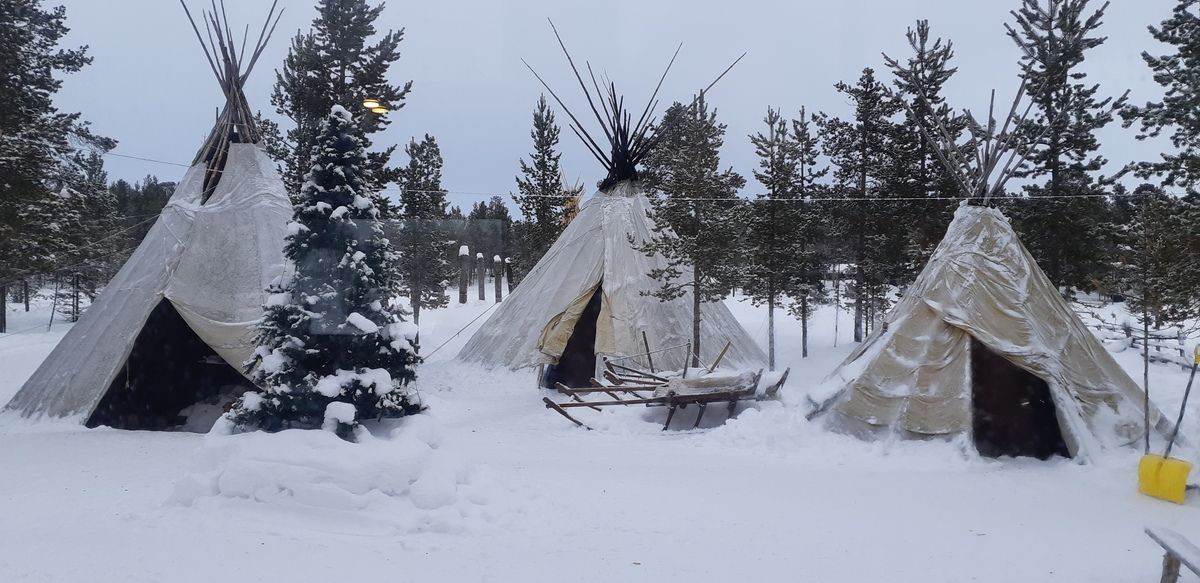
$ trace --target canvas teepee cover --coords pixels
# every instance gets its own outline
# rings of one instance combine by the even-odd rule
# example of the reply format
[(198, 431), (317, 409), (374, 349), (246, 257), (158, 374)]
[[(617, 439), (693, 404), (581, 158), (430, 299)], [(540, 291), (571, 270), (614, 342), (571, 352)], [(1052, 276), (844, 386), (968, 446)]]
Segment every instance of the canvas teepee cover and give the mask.
[[(652, 343), (651, 349), (684, 345), (692, 338), (692, 294), (666, 302), (643, 294), (659, 286), (647, 273), (666, 264), (662, 257), (646, 257), (629, 241), (644, 242), (652, 236), (648, 201), (635, 182), (625, 181), (598, 193), (583, 204), (580, 212), (539, 262), (460, 351), (460, 359), (517, 368), (557, 362), (588, 303), (598, 288), (601, 293), (601, 309), (596, 322), (595, 353), (611, 355), (631, 355), (645, 352), (642, 331)], [(722, 303), (703, 303), (702, 308), (702, 336), (701, 359), (710, 364), (727, 341), (731, 346), (723, 361), (732, 366), (762, 366), (766, 356)], [(683, 368), (685, 352), (684, 348), (654, 356), (656, 366), (663, 368)]]
[[(219, 47), (205, 47), (218, 54), (222, 69), (214, 67), (227, 101), (210, 135), (145, 238), (126, 263), (6, 407), (27, 417), (44, 415), (154, 429), (170, 424), (181, 407), (195, 403), (199, 384), (215, 390), (214, 379), (246, 384), (240, 373), (254, 346), (255, 324), (261, 313), (267, 286), (284, 271), (283, 243), (292, 212), (289, 198), (273, 163), (256, 143), (258, 138), (242, 88), (250, 67), (244, 69), (224, 41)], [(229, 23), (206, 13), (209, 24), (218, 23), (217, 36), (224, 38)], [(250, 59), (256, 59), (269, 35), (266, 27)], [(102, 402), (123, 410), (96, 416)]]
[[(679, 347), (654, 356), (655, 366), (678, 369), (684, 366), (693, 326), (693, 297), (689, 291), (679, 298), (664, 302), (647, 294), (660, 286), (648, 273), (667, 266), (664, 257), (643, 255), (636, 247), (652, 238), (650, 205), (639, 184), (638, 167), (658, 142), (653, 115), (658, 92), (678, 53), (677, 49), (640, 116), (626, 109), (624, 99), (610, 80), (604, 90), (587, 68), (593, 82), (590, 90), (552, 22), (551, 28), (606, 139), (598, 142), (528, 62), (526, 66), (570, 117), (572, 130), (607, 172), (597, 194), (585, 202), (554, 244), (459, 353), (461, 359), (517, 369), (543, 363), (571, 369), (570, 381), (586, 383), (598, 355), (629, 356), (645, 353), (647, 341), (651, 350)], [(722, 362), (736, 366), (762, 366), (767, 358), (721, 302), (701, 304), (701, 360), (711, 364), (727, 341), (731, 345)]]
[[(980, 421), (976, 400), (1006, 398), (995, 391), (997, 376), (1005, 373), (980, 362), (994, 354), (1045, 382), (1068, 455), (1083, 458), (1100, 449), (1132, 443), (1141, 438), (1143, 427), (1142, 392), (1068, 306), (1019, 240), (1005, 217), (997, 209), (964, 205), (958, 209), (946, 235), (920, 275), (874, 333), (834, 372), (830, 380), (841, 388), (818, 407), (817, 414), (835, 428), (862, 435), (893, 433), (906, 437), (935, 436), (972, 436)], [(1158, 432), (1165, 431), (1167, 423), (1157, 411), (1150, 411)], [(1003, 418), (986, 421), (1005, 423)]]

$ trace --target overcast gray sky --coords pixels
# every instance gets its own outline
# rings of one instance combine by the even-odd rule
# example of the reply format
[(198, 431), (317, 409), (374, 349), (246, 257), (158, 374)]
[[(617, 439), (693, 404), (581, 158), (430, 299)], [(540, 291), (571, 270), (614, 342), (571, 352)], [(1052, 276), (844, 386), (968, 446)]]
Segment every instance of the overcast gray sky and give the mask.
[[(414, 80), (413, 92), (387, 132), (375, 136), (376, 143), (406, 143), (411, 136), (435, 134), (445, 157), (444, 182), (454, 204), (467, 205), (483, 196), (463, 193), (507, 193), (513, 189), (518, 160), (530, 150), (531, 112), (542, 88), (519, 61), (525, 57), (578, 113), (586, 107), (545, 19), (553, 18), (577, 61), (587, 60), (608, 74), (630, 101), (643, 104), (678, 42), (684, 47), (661, 92), (665, 102), (687, 99), (745, 50), (749, 54), (709, 95), (728, 127), (723, 161), (749, 177), (756, 163), (746, 135), (758, 131), (767, 105), (794, 115), (800, 106), (845, 116), (850, 106), (832, 87), (838, 80), (854, 81), (864, 67), (874, 67), (884, 78), (880, 52), (906, 57), (905, 29), (920, 17), (930, 19), (933, 34), (953, 40), (959, 72), (946, 90), (952, 106), (982, 109), (993, 87), (1003, 102), (1016, 90), (1018, 49), (1003, 31), (1017, 0), (824, 0), (768, 1), (608, 0), (600, 2), (569, 2), (561, 0), (404, 2), (391, 0), (377, 24), (382, 28), (406, 28), (401, 59), (391, 71), (394, 81)], [(63, 109), (82, 112), (100, 133), (119, 139), (118, 153), (188, 164), (210, 127), (222, 97), (177, 0), (49, 0), (67, 7), (70, 43), (89, 45), (95, 64), (68, 78), (57, 100)], [(1101, 31), (1109, 40), (1089, 54), (1085, 69), (1106, 96), (1130, 89), (1133, 101), (1141, 102), (1161, 96), (1140, 57), (1141, 50), (1162, 51), (1145, 29), (1169, 16), (1174, 0), (1113, 0)], [(252, 107), (273, 113), (268, 100), (275, 72), (297, 30), (307, 29), (314, 15), (313, 0), (280, 0), (287, 10), (247, 89)], [(1132, 132), (1114, 124), (1102, 133), (1103, 152), (1113, 166), (1154, 155), (1155, 145), (1135, 142)], [(564, 126), (562, 142), (564, 172), (592, 187), (603, 175), (598, 165)], [(139, 179), (146, 174), (177, 181), (184, 168), (109, 156), (109, 178)], [(231, 21), (258, 26), (270, 4), (269, 0), (227, 0)]]

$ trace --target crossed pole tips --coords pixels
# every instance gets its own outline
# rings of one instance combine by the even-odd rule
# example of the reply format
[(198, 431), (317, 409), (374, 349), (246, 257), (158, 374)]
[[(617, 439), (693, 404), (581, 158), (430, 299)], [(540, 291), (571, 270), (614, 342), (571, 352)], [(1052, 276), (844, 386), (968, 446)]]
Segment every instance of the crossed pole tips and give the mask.
[[(569, 127), (609, 174), (601, 185), (602, 189), (620, 181), (637, 178), (637, 165), (641, 163), (657, 143), (654, 113), (659, 102), (657, 96), (682, 47), (682, 43), (677, 47), (657, 83), (642, 112), (635, 122), (630, 111), (624, 106), (624, 97), (619, 94), (613, 81), (606, 79), (605, 85), (600, 83), (589, 61), (584, 61), (591, 83), (590, 89), (552, 20), (547, 20), (566, 59), (608, 144), (607, 148), (588, 131), (580, 120), (543, 78), (524, 58), (522, 62), (570, 118)], [(743, 53), (700, 93), (701, 96), (729, 72), (747, 53)]]

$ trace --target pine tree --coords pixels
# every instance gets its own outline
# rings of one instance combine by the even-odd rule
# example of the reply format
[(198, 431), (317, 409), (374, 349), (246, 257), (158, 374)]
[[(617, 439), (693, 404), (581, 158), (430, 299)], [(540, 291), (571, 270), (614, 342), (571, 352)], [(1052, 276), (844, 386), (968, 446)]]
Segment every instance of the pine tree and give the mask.
[(1113, 120), (1112, 108), (1120, 107), (1125, 99), (1099, 98), (1099, 85), (1088, 85), (1082, 67), (1087, 51), (1101, 45), (1106, 38), (1095, 35), (1108, 4), (1089, 12), (1088, 0), (1022, 0), (1021, 9), (1012, 12), (1015, 25), (1005, 25), (1009, 35), (1023, 52), (1021, 65), (1028, 82), (1030, 98), (1037, 108), (1037, 115), (1027, 120), (1022, 130), (1031, 136), (1042, 136), (1041, 145), (1028, 156), (1026, 168), (1014, 176), (1032, 181), (1045, 178), (1045, 182), (1026, 185), (1028, 200), (1014, 208), (1014, 223), (1024, 243), (1051, 280), (1069, 293), (1071, 288), (1093, 289), (1104, 276), (1103, 248), (1107, 234), (1101, 229), (1108, 221), (1106, 204), (1101, 196), (1108, 192), (1093, 176), (1105, 164), (1096, 132)]
[(854, 108), (853, 119), (845, 120), (823, 115), (815, 120), (824, 140), (824, 150), (833, 165), (836, 196), (842, 200), (829, 205), (840, 241), (855, 269), (853, 289), (854, 311), (854, 341), (861, 342), (864, 337), (864, 323), (869, 324), (886, 307), (884, 289), (890, 270), (902, 264), (906, 226), (892, 219), (897, 205), (884, 200), (896, 129), (893, 119), (902, 106), (874, 76), (874, 70), (866, 68), (856, 84), (838, 83), (834, 87), (849, 98)]
[(327, 428), (352, 441), (359, 421), (373, 418), (402, 416), (420, 410), (408, 398), (405, 386), (415, 378), (413, 367), (418, 361), (414, 327), (403, 321), (403, 312), (391, 296), (388, 263), (394, 259), (373, 203), (369, 165), (358, 125), (342, 106), (334, 106), (322, 128), (321, 138), (314, 150), (284, 249), (286, 258), (295, 265), (295, 277), (272, 285), (259, 328), (258, 347), (246, 366), (259, 390), (249, 392), (236, 402), (228, 417), (238, 428), (274, 431), (291, 428)]
[(1200, 217), (1200, 212), (1186, 200), (1169, 197), (1158, 187), (1145, 183), (1136, 189), (1129, 221), (1118, 232), (1117, 263), (1110, 273), (1111, 285), (1122, 292), (1131, 312), (1140, 325), (1143, 345), (1143, 383), (1149, 387), (1149, 329), (1184, 323), (1200, 317), (1200, 226), (1193, 222)]
[(86, 244), (87, 235), (86, 214), (86, 198), (84, 194), (64, 183), (42, 210), (55, 216), (54, 227), (58, 233), (59, 251), (56, 255), (60, 265), (54, 272), (53, 308), (55, 312), (64, 316), (67, 322), (77, 322), (83, 310), (82, 299), (86, 285), (83, 274), (92, 268), (85, 257), (89, 254)]
[[(487, 259), (498, 255), (504, 258), (510, 257), (512, 253), (512, 219), (504, 200), (498, 196), (494, 196), (488, 201), (475, 203), (466, 218), (465, 232), (458, 243), (467, 245), (474, 252), (483, 253)], [(457, 247), (450, 250), (457, 253)]]
[(55, 181), (58, 185), (57, 210), (51, 211), (62, 234), (63, 247), (58, 257), (62, 266), (57, 273), (60, 283), (55, 304), (69, 322), (77, 322), (85, 306), (84, 301), (94, 299), (97, 290), (107, 282), (120, 266), (124, 248), (118, 246), (121, 241), (113, 234), (118, 228), (116, 197), (109, 189), (102, 156), (95, 151), (85, 155), (78, 153), (62, 167)]
[(492, 196), (488, 202), (488, 218), (490, 225), (487, 231), (490, 242), (488, 246), (492, 255), (498, 255), (505, 259), (512, 258), (514, 248), (513, 219), (504, 198), (497, 196)]
[(521, 176), (516, 178), (518, 193), (512, 196), (523, 218), (515, 229), (517, 240), (513, 265), (514, 275), (519, 281), (541, 258), (565, 228), (564, 215), (566, 206), (569, 200), (564, 186), (560, 161), (561, 154), (555, 149), (559, 141), (560, 129), (555, 122), (555, 117), (542, 94), (539, 98), (533, 117), (533, 127), (530, 133), (535, 148), (529, 155), (530, 161), (520, 160)]
[(745, 183), (745, 179), (731, 169), (721, 170), (719, 154), (726, 126), (717, 122), (715, 111), (709, 111), (704, 95), (700, 94), (690, 105), (674, 104), (665, 112), (657, 127), (658, 145), (646, 160), (644, 177), (659, 192), (651, 198), (654, 236), (639, 247), (648, 256), (662, 255), (667, 266), (647, 274), (661, 285), (652, 295), (664, 301), (680, 298), (690, 289), (693, 297), (692, 366), (698, 366), (701, 349), (701, 303), (723, 300), (741, 278), (739, 242), (745, 211), (737, 192)]
[(789, 133), (788, 121), (775, 108), (769, 108), (763, 120), (767, 132), (751, 135), (750, 139), (759, 160), (759, 167), (754, 172), (754, 176), (765, 189), (748, 209), (745, 236), (747, 267), (743, 288), (755, 305), (766, 305), (768, 316), (768, 367), (774, 371), (776, 360), (775, 323), (776, 306), (781, 306), (786, 294), (799, 286), (799, 273), (795, 264), (800, 248), (797, 226), (799, 210), (797, 191), (799, 187), (799, 147)]
[(793, 228), (797, 243), (793, 265), (797, 275), (794, 287), (790, 291), (794, 301), (788, 310), (801, 321), (801, 357), (808, 357), (808, 323), (816, 305), (824, 301), (827, 295), (823, 276), (827, 269), (827, 260), (820, 248), (826, 234), (824, 225), (826, 210), (817, 199), (825, 189), (821, 182), (828, 173), (829, 168), (819, 168), (820, 149), (818, 136), (813, 133), (806, 109), (802, 107), (798, 119), (792, 120), (792, 136), (797, 152), (797, 169), (796, 198), (798, 207)]
[(109, 187), (114, 196), (120, 231), (118, 247), (122, 252), (115, 256), (114, 264), (118, 266), (122, 264), (148, 233), (158, 215), (165, 206), (174, 192), (176, 186), (175, 182), (162, 182), (152, 175), (147, 175), (143, 180), (132, 185), (123, 180), (118, 180)]
[(408, 166), (400, 171), (401, 194), (400, 199), (402, 213), (397, 238), (400, 255), (397, 264), (402, 292), (410, 298), (414, 322), (419, 324), (421, 308), (439, 308), (448, 305), (449, 298), (445, 291), (446, 284), (454, 275), (450, 252), (452, 241), (447, 222), (446, 195), (441, 184), (442, 155), (435, 139), (427, 134), (420, 143), (413, 139), (405, 149), (410, 158)]
[(1200, 0), (1178, 0), (1170, 17), (1158, 26), (1148, 27), (1151, 34), (1157, 41), (1169, 45), (1175, 52), (1157, 56), (1143, 51), (1142, 58), (1153, 73), (1153, 80), (1166, 90), (1164, 100), (1125, 108), (1122, 112), (1126, 127), (1140, 121), (1138, 139), (1157, 138), (1167, 131), (1175, 151), (1161, 154), (1159, 161), (1138, 163), (1137, 170), (1139, 176), (1163, 175), (1165, 185), (1178, 187), (1189, 193), (1200, 194), (1200, 116), (1195, 115), (1200, 106)]
[(63, 75), (79, 71), (91, 61), (85, 48), (60, 48), (59, 43), (68, 31), (64, 7), (43, 8), (41, 0), (0, 0), (0, 105), (0, 187), (0, 333), (6, 330), (8, 287), (33, 274), (51, 271), (56, 267), (66, 243), (53, 215), (44, 211), (53, 204), (58, 192), (48, 184), (59, 168), (59, 160), (70, 157), (78, 144), (103, 150), (113, 148), (114, 141), (92, 135), (78, 113), (62, 113), (54, 106), (53, 98), (61, 86)]
[(915, 28), (908, 28), (905, 36), (913, 53), (903, 62), (884, 56), (886, 64), (895, 74), (894, 84), (899, 98), (906, 103), (904, 119), (897, 128), (886, 190), (892, 197), (912, 199), (896, 207), (895, 219), (909, 225), (910, 235), (906, 246), (905, 261), (900, 278), (905, 284), (912, 281), (923, 267), (944, 235), (956, 205), (953, 199), (960, 197), (955, 179), (940, 161), (934, 148), (922, 134), (922, 128), (932, 136), (939, 122), (955, 139), (965, 128), (965, 116), (953, 116), (942, 94), (943, 88), (958, 70), (950, 65), (954, 55), (953, 44), (940, 38), (931, 39), (928, 20), (917, 20)]
[[(362, 111), (364, 98), (377, 99), (393, 113), (404, 107), (412, 82), (401, 85), (392, 84), (387, 77), (391, 68), (400, 58), (399, 46), (404, 36), (404, 29), (386, 31), (373, 45), (368, 42), (378, 33), (375, 24), (384, 9), (383, 3), (373, 6), (365, 0), (319, 0), (316, 7), (317, 13), (310, 31), (298, 33), (293, 40), (282, 69), (278, 73), (271, 101), (277, 112), (291, 120), (293, 126), (281, 136), (268, 125), (262, 125), (270, 154), (290, 153), (281, 161), (284, 180), (289, 192), (299, 192), (309, 168), (309, 153), (317, 141), (321, 124), (333, 105), (339, 105), (350, 111)], [(397, 179), (398, 170), (387, 165), (396, 148), (390, 147), (367, 154), (373, 190)], [(390, 123), (389, 115), (360, 115), (357, 120), (364, 139), (387, 128)], [(386, 206), (386, 199), (380, 198), (375, 203)]]

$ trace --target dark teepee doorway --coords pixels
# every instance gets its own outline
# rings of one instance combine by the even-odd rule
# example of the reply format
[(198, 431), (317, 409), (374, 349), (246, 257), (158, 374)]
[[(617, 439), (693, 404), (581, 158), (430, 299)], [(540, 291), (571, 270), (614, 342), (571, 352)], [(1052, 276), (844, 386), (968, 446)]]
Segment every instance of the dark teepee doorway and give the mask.
[(549, 386), (553, 387), (556, 382), (570, 387), (586, 387), (590, 385), (589, 381), (594, 376), (596, 363), (595, 343), (598, 318), (601, 310), (603, 293), (602, 286), (598, 286), (574, 327), (571, 335), (558, 362), (550, 368), (548, 378)]
[(87, 421), (88, 428), (104, 425), (122, 429), (139, 430), (180, 430), (208, 431), (220, 413), (222, 402), (231, 400), (253, 385), (226, 362), (194, 332), (169, 301), (164, 299), (156, 306), (143, 326), (124, 365)]
[(1055, 455), (1069, 457), (1048, 385), (1044, 380), (1017, 366), (973, 338), (970, 346), (974, 444), (979, 454), (987, 457), (1024, 456), (1046, 459)]

